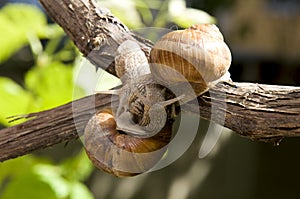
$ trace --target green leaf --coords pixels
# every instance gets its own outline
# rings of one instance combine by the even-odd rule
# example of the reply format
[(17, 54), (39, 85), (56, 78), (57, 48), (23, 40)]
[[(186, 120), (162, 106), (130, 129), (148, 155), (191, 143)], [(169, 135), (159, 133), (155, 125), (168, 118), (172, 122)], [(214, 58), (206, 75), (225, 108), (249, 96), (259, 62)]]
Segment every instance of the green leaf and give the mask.
[(47, 23), (45, 15), (37, 8), (35, 7), (23, 4), (9, 4), (0, 10), (0, 33), (5, 36), (0, 37), (0, 45), (2, 49), (6, 49), (0, 51), (0, 63), (4, 61), (21, 47), (28, 43), (27, 36), (29, 33), (38, 35), (42, 37), (47, 34)]
[(137, 11), (139, 12), (142, 19), (145, 24), (151, 24), (151, 23), (153, 20), (153, 16), (151, 8), (152, 9), (159, 9), (162, 3), (161, 2), (161, 1), (154, 0), (150, 1), (140, 0), (133, 0), (135, 4), (136, 8)]
[(29, 171), (27, 171), (27, 173), (22, 176), (13, 179), (9, 182), (5, 188), (4, 192), (1, 195), (0, 199), (14, 199), (18, 198), (27, 199), (41, 199), (39, 198), (48, 199), (55, 199), (57, 198), (55, 194), (51, 188), (47, 183), (41, 181), (38, 176), (35, 175)]
[(0, 77), (0, 109), (1, 107), (0, 116), (0, 123), (7, 125), (12, 125), (23, 121), (25, 120), (18, 120), (17, 122), (9, 123), (8, 117), (12, 116), (21, 115), (31, 112), (43, 110), (52, 108), (65, 103), (72, 101), (73, 89), (73, 68), (58, 62), (54, 62), (42, 67), (36, 67), (30, 70), (26, 75), (25, 80), (25, 84), (28, 90), (26, 90), (10, 79), (4, 77)]
[(91, 199), (95, 198), (93, 196), (86, 186), (81, 183), (77, 182), (73, 182), (75, 183), (72, 183), (70, 189), (71, 189), (70, 192), (70, 199)]
[(5, 179), (9, 177), (11, 178), (11, 177), (23, 175), (23, 173), (28, 171), (35, 163), (34, 157), (33, 159), (32, 156), (28, 155), (26, 156), (25, 156), (10, 160), (3, 162), (5, 163), (0, 163), (0, 186), (4, 179)]
[(149, 1), (141, 0), (133, 0), (135, 4), (137, 7), (141, 7), (149, 9), (160, 9), (162, 2), (161, 0), (153, 0)]
[(109, 9), (113, 14), (115, 16), (121, 20), (124, 24), (130, 28), (138, 28), (143, 26), (143, 24), (140, 19), (139, 14), (136, 9), (135, 2), (132, 0), (122, 0), (122, 2), (121, 4), (119, 0), (102, 0), (104, 1), (99, 1), (99, 4), (103, 7), (105, 7)]
[[(66, 167), (66, 163), (61, 166), (55, 166), (48, 164), (38, 164), (33, 167), (34, 173), (39, 176), (41, 181), (49, 185), (55, 194), (57, 198), (87, 198), (85, 199), (93, 198), (91, 194), (84, 184), (78, 181), (80, 177), (74, 177), (74, 175), (81, 176), (82, 178), (82, 171), (85, 172), (85, 177), (90, 174), (92, 170), (92, 166), (87, 162), (87, 158), (83, 157), (83, 153), (80, 153), (76, 158), (70, 158), (68, 162), (70, 163), (71, 167)], [(69, 179), (71, 177), (63, 174), (70, 174), (73, 173), (73, 179)], [(67, 173), (65, 173), (64, 169), (68, 169), (70, 171)]]
[(0, 199), (13, 199), (17, 198), (32, 199), (37, 199), (42, 197), (46, 199), (51, 199), (56, 198), (55, 194), (47, 183), (41, 181), (39, 176), (35, 174), (32, 170), (35, 166), (35, 165), (48, 162), (47, 160), (39, 158), (39, 159), (35, 158), (30, 155), (25, 156), (21, 157), (15, 159), (9, 160), (3, 163), (0, 163), (0, 187), (3, 188), (0, 197)]
[(184, 0), (171, 0), (169, 3), (169, 10), (170, 20), (177, 24), (179, 26), (183, 28), (187, 28), (194, 24), (214, 23), (216, 23), (216, 19), (205, 12), (204, 11), (191, 8), (186, 8), (186, 4)]
[(67, 197), (69, 194), (69, 182), (60, 175), (60, 168), (52, 165), (42, 164), (38, 164), (33, 167), (33, 173), (37, 175), (39, 180), (44, 183), (48, 185), (55, 194), (57, 198), (67, 198)]
[(62, 171), (64, 176), (70, 180), (75, 181), (80, 180), (84, 180), (90, 175), (94, 168), (87, 156), (84, 150), (83, 150), (76, 156), (68, 159), (61, 165)]
[(44, 66), (37, 66), (31, 70), (27, 73), (25, 79), (25, 83), (28, 89), (36, 96), (35, 101), (35, 108), (39, 110), (44, 109), (49, 109), (68, 102), (72, 100), (73, 83), (72, 74), (72, 67), (63, 64), (59, 62), (53, 62), (48, 65)]
[[(216, 22), (215, 18), (214, 18), (205, 12), (203, 11), (190, 8), (186, 8), (180, 15), (173, 15), (172, 19), (174, 23), (183, 28), (187, 28), (194, 24), (207, 24), (205, 23), (211, 24), (216, 23)], [(185, 17), (182, 17), (183, 16)]]
[(12, 80), (8, 78), (2, 77), (0, 77), (0, 110), (1, 108), (0, 115), (0, 123), (4, 124), (5, 125), (11, 125), (13, 124), (9, 123), (7, 117), (12, 116), (28, 113), (30, 110), (30, 102), (32, 102), (32, 96), (20, 86)]
[(48, 160), (41, 158), (37, 158), (30, 155), (7, 161), (4, 163), (0, 163), (0, 184), (1, 190), (0, 199), (13, 199), (17, 198), (28, 199), (58, 199), (69, 198), (80, 199), (78, 198), (92, 199), (93, 197), (88, 189), (85, 185), (78, 181), (78, 177), (71, 179), (63, 174), (66, 174), (64, 169), (74, 169), (73, 173), (73, 175), (77, 174), (81, 175), (79, 170), (83, 170), (86, 172), (85, 177), (91, 173), (92, 167), (89, 163), (87, 165), (87, 159), (82, 151), (76, 158), (71, 158), (67, 161), (75, 163), (77, 161), (77, 168), (72, 167), (58, 166), (53, 165)]

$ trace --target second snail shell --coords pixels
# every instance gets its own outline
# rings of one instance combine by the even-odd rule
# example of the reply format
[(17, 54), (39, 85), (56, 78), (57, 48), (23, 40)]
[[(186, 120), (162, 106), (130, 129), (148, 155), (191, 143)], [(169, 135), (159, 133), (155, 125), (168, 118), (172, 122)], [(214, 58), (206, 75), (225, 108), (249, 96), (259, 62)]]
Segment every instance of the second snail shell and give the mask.
[(85, 149), (89, 158), (97, 168), (99, 168), (118, 177), (133, 176), (142, 173), (144, 173), (152, 168), (163, 156), (166, 150), (166, 146), (169, 142), (171, 138), (172, 127), (172, 123), (167, 123), (163, 129), (159, 133), (152, 137), (148, 138), (138, 138), (120, 131), (116, 130), (116, 123), (111, 109), (105, 109), (95, 114), (89, 121), (85, 129), (84, 138), (84, 143)]
[(179, 83), (186, 80), (194, 89), (197, 96), (208, 90), (209, 84), (221, 78), (229, 69), (231, 62), (231, 54), (229, 49), (224, 40), (222, 35), (217, 26), (210, 24), (200, 24), (198, 25), (194, 25), (187, 29), (169, 32), (156, 42), (150, 53), (150, 67), (152, 75), (158, 82), (168, 86)]

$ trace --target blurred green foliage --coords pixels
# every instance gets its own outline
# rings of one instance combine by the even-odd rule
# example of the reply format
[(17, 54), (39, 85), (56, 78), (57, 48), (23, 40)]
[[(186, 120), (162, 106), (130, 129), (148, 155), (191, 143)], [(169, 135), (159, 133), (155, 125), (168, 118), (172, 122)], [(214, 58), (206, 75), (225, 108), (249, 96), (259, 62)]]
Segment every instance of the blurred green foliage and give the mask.
[[(0, 77), (0, 122), (4, 125), (12, 125), (7, 118), (9, 116), (39, 111), (55, 107), (68, 102), (72, 100), (74, 84), (73, 81), (73, 69), (74, 61), (77, 55), (76, 50), (70, 41), (61, 46), (61, 42), (64, 37), (64, 33), (60, 27), (48, 24), (46, 17), (39, 9), (28, 5), (20, 4), (9, 4), (0, 10), (0, 45), (2, 49), (0, 52), (0, 64), (5, 62), (24, 46), (29, 45), (33, 55), (35, 64), (30, 69), (24, 76), (24, 84), (20, 85), (8, 77)], [(93, 197), (89, 190), (83, 182), (91, 173), (93, 168), (83, 150), (79, 154), (56, 165), (47, 158), (36, 157), (32, 155), (26, 156), (5, 162), (0, 164), (0, 199), (13, 199), (17, 198), (32, 199), (38, 198), (53, 199), (67, 198), (78, 199), (85, 198), (89, 199)], [(46, 45), (41, 42), (46, 40)]]
[(74, 157), (67, 159), (60, 164), (56, 165), (52, 164), (49, 160), (39, 158), (29, 155), (5, 162), (5, 164), (0, 164), (0, 199), (14, 199), (18, 198), (27, 199), (55, 199), (59, 198), (82, 199), (82, 198), (89, 199), (94, 198), (88, 189), (81, 181), (85, 180), (90, 174), (93, 168), (83, 150), (81, 153)]
[[(47, 24), (46, 16), (41, 11), (34, 7), (21, 4), (9, 4), (0, 10), (0, 30), (1, 28), (0, 45), (4, 50), (0, 50), (0, 64), (4, 62), (16, 52), (25, 45), (30, 45), (35, 60), (35, 64), (28, 73), (25, 74), (23, 88), (12, 80), (6, 77), (0, 77), (0, 105), (1, 109), (0, 114), (0, 122), (5, 125), (11, 125), (6, 118), (9, 116), (28, 113), (52, 108), (72, 100), (73, 82), (73, 70), (72, 63), (66, 65), (66, 62), (74, 57), (75, 48), (67, 45), (58, 51), (56, 51), (64, 34), (62, 30), (56, 25), (51, 25)], [(46, 46), (45, 48), (41, 42), (41, 39), (48, 39)]]
[[(28, 5), (20, 4), (9, 4), (0, 10), (0, 44), (1, 48), (0, 55), (0, 65), (12, 58), (14, 54), (25, 46), (29, 46), (35, 63), (24, 75), (24, 81), (22, 85), (7, 77), (0, 77), (0, 123), (7, 126), (17, 123), (9, 123), (7, 117), (22, 114), (39, 111), (55, 107), (73, 100), (74, 87), (78, 92), (78, 85), (74, 85), (74, 66), (77, 62), (75, 61), (79, 54), (73, 44), (69, 40), (62, 45), (62, 41), (65, 35), (61, 28), (54, 24), (48, 24), (46, 17), (39, 9)], [(93, 167), (82, 150), (80, 153), (59, 163), (54, 163), (48, 158), (37, 157), (30, 155), (0, 163), (0, 199), (30, 198), (56, 199), (67, 198), (74, 199), (93, 198), (91, 193), (83, 182), (90, 176)], [(127, 25), (132, 29), (149, 26), (164, 27), (169, 23), (178, 25), (180, 27), (187, 27), (195, 23), (214, 23), (215, 19), (202, 11), (186, 8), (184, 0), (149, 1), (143, 0), (123, 0), (121, 4), (119, 0), (102, 0), (101, 4), (107, 7)], [(77, 97), (84, 96), (83, 89), (81, 94), (76, 93)], [(182, 16), (186, 17), (182, 21)]]
[(169, 24), (174, 24), (181, 28), (185, 28), (189, 27), (194, 24), (205, 23), (216, 23), (216, 19), (205, 12), (201, 10), (191, 8), (187, 8), (185, 0), (153, 0), (149, 1), (143, 0), (122, 0), (121, 4), (119, 0), (98, 0), (99, 4), (104, 6), (110, 9), (112, 13), (116, 16), (130, 28), (133, 29), (145, 27), (161, 27), (165, 28)]
[(56, 25), (54, 26), (47, 25), (47, 21), (45, 15), (39, 10), (35, 7), (23, 4), (21, 5), (16, 4), (12, 5), (8, 5), (2, 8), (0, 14), (0, 30), (2, 37), (0, 37), (0, 45), (2, 49), (0, 53), (0, 62), (4, 61), (20, 48), (29, 42), (28, 38), (29, 34), (33, 34), (41, 38), (45, 38), (54, 37), (62, 32)]
[(17, 50), (27, 42), (27, 35), (30, 30), (34, 34), (45, 35), (46, 19), (42, 13), (38, 10), (30, 6), (21, 5), (23, 6), (17, 6), (6, 6), (1, 10), (0, 15), (0, 31), (4, 36), (0, 37), (0, 44), (2, 48), (0, 55), (0, 60), (1, 62), (8, 58), (11, 54)]

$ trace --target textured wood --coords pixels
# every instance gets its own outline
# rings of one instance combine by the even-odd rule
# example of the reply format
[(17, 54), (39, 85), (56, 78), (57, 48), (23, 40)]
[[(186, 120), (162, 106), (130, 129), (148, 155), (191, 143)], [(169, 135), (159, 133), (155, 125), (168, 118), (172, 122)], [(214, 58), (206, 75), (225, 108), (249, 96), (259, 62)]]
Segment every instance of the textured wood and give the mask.
[[(206, 95), (198, 99), (200, 106), (200, 115), (206, 119), (209, 119), (223, 125), (239, 134), (248, 138), (270, 142), (277, 143), (284, 137), (298, 137), (300, 134), (300, 88), (296, 87), (265, 85), (249, 83), (220, 83), (209, 91), (210, 96)], [(217, 112), (216, 117), (210, 118), (209, 116), (211, 112), (211, 101), (215, 105), (214, 110)], [(224, 122), (222, 117), (219, 118), (218, 115), (226, 116)]]
[(111, 102), (111, 98), (109, 95), (103, 96), (98, 95), (96, 96), (91, 96), (75, 101), (69, 103), (59, 107), (41, 112), (29, 114), (21, 117), (32, 118), (24, 123), (0, 130), (0, 161), (2, 161), (23, 155), (30, 153), (36, 150), (45, 148), (62, 142), (66, 142), (73, 139), (77, 139), (83, 131), (84, 128), (87, 122), (99, 107), (109, 107)]
[[(277, 143), (284, 137), (300, 137), (300, 88), (296, 87), (291, 87), (267, 85), (261, 85), (249, 83), (235, 83), (221, 82), (214, 87), (211, 91), (198, 98), (199, 105), (188, 103), (185, 109), (196, 114), (199, 110), (202, 118), (215, 121), (243, 136), (251, 139), (260, 140)], [(86, 97), (50, 110), (27, 115), (27, 118), (34, 118), (18, 125), (4, 129), (0, 131), (0, 161), (2, 161), (26, 154), (36, 150), (48, 147), (61, 142), (65, 142), (77, 138), (83, 131), (87, 122), (96, 110), (110, 107), (112, 98), (108, 95), (98, 95), (100, 94)], [(211, 118), (211, 105), (213, 101), (214, 109), (219, 116), (225, 114), (225, 123), (222, 117), (215, 117)]]
[(120, 44), (126, 40), (138, 41), (143, 51), (149, 56), (150, 50), (153, 43), (130, 32), (126, 26), (120, 22), (120, 20), (113, 16), (110, 11), (104, 8), (97, 7), (94, 1), (90, 0), (39, 0), (51, 18), (61, 26), (83, 55), (96, 66), (105, 69), (110, 73), (116, 75), (114, 68), (114, 58), (116, 54), (116, 50)]
[[(262, 85), (250, 83), (221, 82), (213, 88), (209, 92), (198, 98), (200, 105), (188, 103), (186, 106), (189, 111), (196, 113), (199, 108), (202, 118), (217, 122), (243, 136), (251, 139), (262, 140), (277, 143), (284, 137), (296, 137), (300, 136), (300, 87), (293, 87), (266, 85)], [(73, 139), (77, 139), (83, 131), (88, 120), (97, 110), (109, 107), (111, 102), (110, 95), (92, 95), (66, 104), (53, 109), (27, 115), (26, 117), (32, 119), (21, 124), (1, 130), (0, 133), (0, 161), (2, 161), (24, 155), (43, 148), (49, 147), (61, 142), (66, 142)], [(81, 52), (92, 62), (103, 68), (109, 64), (108, 72), (115, 74), (112, 60), (119, 45), (124, 39), (130, 38), (136, 39), (148, 56), (151, 43), (130, 33), (124, 25), (110, 14), (102, 14), (106, 12), (96, 7), (92, 1), (82, 0), (39, 0), (43, 5), (49, 14), (57, 23), (61, 25)], [(211, 117), (211, 110), (213, 102), (213, 112), (217, 112)], [(223, 122), (223, 115), (226, 117)], [(93, 50), (94, 54), (90, 55)]]

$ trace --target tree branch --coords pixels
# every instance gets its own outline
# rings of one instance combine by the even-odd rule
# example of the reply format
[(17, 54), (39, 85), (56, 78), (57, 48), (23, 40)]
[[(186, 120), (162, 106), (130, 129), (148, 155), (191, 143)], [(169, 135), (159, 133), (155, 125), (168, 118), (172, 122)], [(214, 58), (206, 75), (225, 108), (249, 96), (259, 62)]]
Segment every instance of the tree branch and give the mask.
[[(300, 87), (294, 87), (263, 85), (248, 83), (221, 82), (209, 91), (209, 92), (198, 98), (199, 105), (190, 103), (186, 104), (187, 111), (196, 113), (200, 111), (201, 117), (205, 119), (214, 121), (232, 130), (241, 135), (251, 139), (269, 141), (275, 143), (284, 137), (295, 137), (300, 136)], [(115, 74), (114, 65), (114, 58), (116, 50), (121, 43), (128, 39), (137, 41), (148, 56), (152, 43), (133, 34), (121, 22), (106, 11), (96, 7), (92, 1), (82, 0), (40, 0), (48, 13), (65, 31), (74, 42), (80, 51), (95, 65), (105, 69), (112, 74)], [(21, 124), (4, 129), (0, 131), (0, 161), (3, 161), (33, 152), (33, 151), (51, 146), (61, 142), (66, 142), (73, 139), (77, 139), (83, 131), (88, 120), (96, 110), (102, 109), (111, 105), (111, 97), (108, 95), (98, 95), (100, 94), (86, 97), (52, 109), (27, 115), (26, 117), (31, 119)], [(214, 112), (218, 113), (212, 116), (212, 103)], [(219, 116), (220, 115), (225, 115), (225, 121)]]
[(98, 7), (93, 0), (39, 0), (51, 18), (62, 27), (67, 34), (77, 47), (89, 61), (93, 63), (96, 67), (100, 67), (112, 74), (115, 75), (114, 62), (114, 58), (116, 54), (116, 50), (120, 44), (127, 40), (133, 40), (138, 42), (145, 53), (149, 56), (152, 43), (149, 41), (134, 34), (123, 24), (106, 9)]

